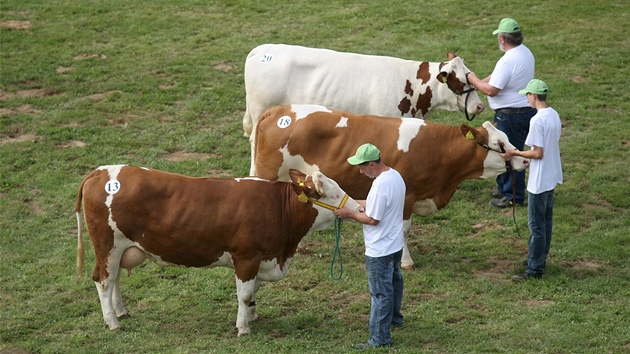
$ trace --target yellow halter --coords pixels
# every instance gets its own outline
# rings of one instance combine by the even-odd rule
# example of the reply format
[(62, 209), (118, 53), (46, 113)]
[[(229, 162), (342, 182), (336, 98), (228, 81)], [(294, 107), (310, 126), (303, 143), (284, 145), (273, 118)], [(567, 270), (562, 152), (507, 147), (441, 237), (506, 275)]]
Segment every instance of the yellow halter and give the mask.
[[(312, 198), (309, 198), (302, 190), (302, 193), (298, 196), (298, 200), (303, 203), (305, 203), (308, 201), (312, 202), (312, 203), (330, 210), (333, 211), (343, 208), (348, 198), (348, 194), (345, 194), (340, 203), (339, 206), (336, 207), (326, 203), (324, 203)], [(299, 183), (300, 186), (304, 186), (304, 183)]]

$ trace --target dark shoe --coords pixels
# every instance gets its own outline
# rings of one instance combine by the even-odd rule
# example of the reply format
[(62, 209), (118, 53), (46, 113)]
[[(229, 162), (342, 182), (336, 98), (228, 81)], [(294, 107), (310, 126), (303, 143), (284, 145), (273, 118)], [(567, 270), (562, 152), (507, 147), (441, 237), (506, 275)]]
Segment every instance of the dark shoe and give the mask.
[(534, 274), (525, 272), (525, 273), (520, 274), (512, 276), (511, 279), (514, 281), (523, 281), (531, 279), (540, 279), (542, 276), (542, 274)]
[(373, 345), (369, 343), (358, 343), (360, 344), (355, 344), (355, 349), (363, 350), (368, 349), (378, 348), (385, 347), (391, 347), (392, 345), (391, 343), (382, 345)]
[[(511, 207), (513, 206), (513, 202), (507, 199), (507, 197), (503, 197), (499, 199), (493, 199), (488, 203), (493, 207), (499, 209)], [(523, 206), (523, 202), (518, 203), (517, 201), (516, 205), (521, 206)]]
[(497, 190), (492, 190), (489, 192), (491, 197), (494, 199), (499, 199), (504, 197), (502, 193)]

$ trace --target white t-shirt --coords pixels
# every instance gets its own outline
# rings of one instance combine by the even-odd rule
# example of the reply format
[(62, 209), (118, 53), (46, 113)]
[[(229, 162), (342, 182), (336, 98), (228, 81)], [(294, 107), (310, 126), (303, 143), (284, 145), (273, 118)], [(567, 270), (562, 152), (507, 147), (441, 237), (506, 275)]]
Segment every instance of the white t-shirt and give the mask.
[(550, 107), (538, 110), (537, 114), (533, 116), (530, 122), (530, 129), (525, 144), (533, 149), (534, 145), (543, 148), (543, 159), (531, 159), (529, 170), (529, 174), (527, 190), (531, 193), (538, 194), (548, 191), (553, 190), (557, 184), (563, 184), (563, 178), (560, 154), (559, 143), (562, 128), (560, 119), (558, 114), (553, 108)]
[(366, 200), (366, 215), (380, 221), (377, 226), (363, 224), (364, 241), (366, 248), (365, 255), (372, 257), (382, 257), (399, 251), (404, 247), (403, 224), (403, 213), (406, 191), (406, 187), (404, 181), (399, 173), (391, 167), (389, 170), (383, 172), (374, 180)]
[(526, 95), (519, 94), (518, 91), (525, 88), (529, 82), (534, 78), (535, 66), (535, 60), (533, 54), (525, 45), (522, 44), (505, 52), (496, 64), (489, 81), (490, 85), (501, 90), (495, 97), (487, 97), (491, 109), (530, 107), (529, 106)]

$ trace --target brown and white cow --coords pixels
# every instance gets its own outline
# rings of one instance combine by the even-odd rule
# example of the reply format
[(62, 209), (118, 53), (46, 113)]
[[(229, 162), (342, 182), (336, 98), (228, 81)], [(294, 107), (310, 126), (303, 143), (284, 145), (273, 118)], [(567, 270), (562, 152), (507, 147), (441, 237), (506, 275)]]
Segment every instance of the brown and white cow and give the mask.
[(255, 127), (260, 117), (267, 109), (284, 104), (316, 104), (357, 114), (368, 114), (398, 117), (425, 117), (433, 109), (460, 110), (473, 115), (481, 113), (485, 107), (477, 93), (467, 80), (466, 75), (469, 71), (463, 60), (452, 53), (447, 53), (447, 62), (422, 62), (383, 56), (365, 55), (282, 44), (264, 44), (253, 49), (247, 57), (245, 64), (246, 111), (243, 118), (243, 125), (246, 136), (250, 136), (252, 155), (251, 175), (256, 175), (253, 164), (255, 158), (254, 143)]
[[(504, 133), (498, 130), (489, 122), (483, 123), (483, 127), (474, 129), (466, 124), (452, 126), (411, 118), (398, 118), (352, 114), (314, 105), (286, 105), (275, 107), (265, 112), (258, 124), (256, 135), (256, 155), (255, 166), (259, 177), (270, 179), (288, 180), (288, 170), (294, 168), (309, 172), (321, 171), (335, 180), (353, 198), (358, 200), (365, 199), (372, 183), (371, 179), (359, 173), (355, 167), (348, 164), (346, 159), (354, 154), (360, 145), (369, 142), (377, 146), (385, 163), (399, 171), (405, 181), (407, 189), (404, 213), (406, 238), (410, 230), (412, 213), (424, 216), (432, 215), (448, 204), (459, 184), (465, 179), (489, 179), (506, 171), (506, 164), (499, 154), (501, 143), (508, 149), (514, 148)], [(525, 169), (529, 162), (525, 159), (513, 157), (510, 164), (517, 170)], [(402, 266), (406, 268), (414, 267), (406, 244), (403, 253)]]
[(120, 328), (119, 318), (127, 317), (128, 313), (123, 304), (120, 289), (120, 276), (123, 267), (130, 270), (148, 258), (161, 266), (207, 267), (229, 267), (235, 270), (238, 301), (238, 314), (236, 324), (239, 336), (250, 332), (248, 321), (256, 319), (255, 297), (261, 281), (278, 281), (285, 276), (299, 241), (310, 231), (328, 228), (334, 221), (333, 211), (344, 204), (356, 211), (360, 206), (345, 194), (334, 181), (317, 171), (309, 176), (295, 170), (289, 172), (292, 182), (273, 182), (255, 178), (225, 179), (195, 178), (144, 168), (122, 165), (99, 167), (86, 176), (78, 191), (76, 213), (79, 230), (78, 235), (77, 272), (82, 273), (84, 256), (81, 215), (82, 205), (88, 231), (95, 250), (96, 264), (92, 276), (97, 288), (105, 323), (111, 330)]

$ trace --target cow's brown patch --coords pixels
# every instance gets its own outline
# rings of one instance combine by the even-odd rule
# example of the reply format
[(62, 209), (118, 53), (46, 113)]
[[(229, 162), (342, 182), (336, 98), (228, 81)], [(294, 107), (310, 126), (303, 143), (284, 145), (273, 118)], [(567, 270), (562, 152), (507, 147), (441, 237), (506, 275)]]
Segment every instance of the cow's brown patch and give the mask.
[(421, 62), (416, 75), (416, 78), (421, 80), (422, 84), (425, 84), (431, 79), (429, 67), (429, 62)]
[(6, 21), (0, 21), (0, 27), (4, 28), (15, 29), (27, 29), (31, 28), (32, 24), (31, 21), (21, 21), (10, 20)]
[(416, 106), (414, 110), (416, 112), (412, 115), (415, 117), (419, 114), (420, 117), (424, 117), (430, 109), (431, 107), (431, 102), (433, 95), (432, 91), (430, 87), (427, 87), (427, 88), (424, 94), (419, 95), (418, 100), (416, 104)]
[(412, 96), (414, 95), (414, 91), (413, 91), (411, 82), (408, 80), (406, 80), (406, 83), (404, 91), (407, 95)]
[(398, 106), (398, 108), (402, 115), (404, 115), (408, 113), (410, 111), (411, 105), (412, 104), (409, 98), (408, 97), (404, 97), (400, 102)]

